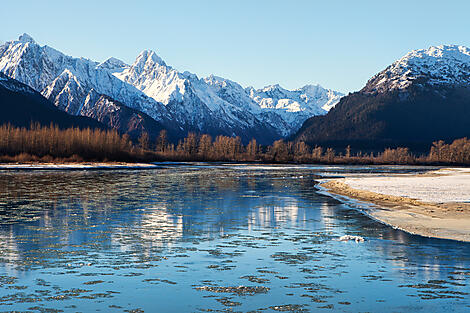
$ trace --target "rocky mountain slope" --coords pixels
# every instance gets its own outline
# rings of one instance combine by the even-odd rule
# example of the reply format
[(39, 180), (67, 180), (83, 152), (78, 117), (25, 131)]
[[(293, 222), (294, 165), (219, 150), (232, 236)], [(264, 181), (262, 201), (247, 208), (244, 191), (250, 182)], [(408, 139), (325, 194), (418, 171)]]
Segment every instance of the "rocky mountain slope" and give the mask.
[(64, 128), (74, 127), (87, 128), (97, 128), (106, 129), (104, 125), (90, 118), (78, 116), (72, 116), (60, 110), (40, 94), (29, 87), (0, 73), (0, 124), (4, 124), (8, 123), (14, 126), (21, 127), (28, 127), (33, 123), (38, 123), (42, 125), (49, 125), (52, 123)]

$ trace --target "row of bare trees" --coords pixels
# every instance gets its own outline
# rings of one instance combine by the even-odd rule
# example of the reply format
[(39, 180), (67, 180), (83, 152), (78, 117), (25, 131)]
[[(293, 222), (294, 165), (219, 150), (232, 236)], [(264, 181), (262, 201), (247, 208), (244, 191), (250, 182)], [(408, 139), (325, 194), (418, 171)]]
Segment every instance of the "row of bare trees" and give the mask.
[(28, 128), (20, 128), (9, 125), (2, 125), (0, 129), (0, 160), (15, 160), (15, 156), (23, 155), (22, 160), (27, 160), (30, 155), (32, 160), (46, 157), (54, 159), (136, 161), (158, 161), (162, 160), (179, 161), (223, 161), (297, 163), (362, 164), (470, 164), (470, 140), (466, 138), (458, 139), (449, 144), (442, 141), (434, 142), (427, 155), (413, 155), (408, 148), (402, 147), (394, 149), (389, 148), (380, 153), (375, 153), (364, 154), (360, 152), (352, 153), (350, 146), (340, 152), (330, 148), (316, 147), (312, 148), (303, 142), (287, 142), (279, 139), (269, 146), (260, 146), (255, 139), (244, 145), (239, 137), (218, 136), (214, 138), (206, 134), (200, 135), (190, 133), (176, 145), (168, 141), (167, 133), (164, 129), (153, 143), (147, 134), (143, 133), (134, 144), (127, 135), (120, 135), (116, 130), (83, 129), (75, 128), (61, 129), (53, 125), (48, 126), (32, 125)]
[[(470, 139), (464, 138), (455, 140), (450, 144), (446, 144), (442, 141), (434, 142), (428, 154), (416, 155), (410, 152), (408, 147), (388, 148), (379, 153), (366, 153), (359, 152), (353, 153), (350, 146), (340, 152), (330, 148), (317, 147), (311, 148), (304, 142), (294, 142), (278, 140), (269, 146), (260, 146), (254, 138), (247, 145), (243, 145), (239, 137), (217, 136), (214, 140), (209, 134), (199, 135), (191, 133), (176, 145), (166, 142), (166, 131), (162, 131), (153, 148), (156, 154), (162, 159), (170, 160), (203, 161), (251, 161), (289, 163), (319, 163), (342, 164), (470, 164)], [(144, 149), (150, 149), (147, 144)]]
[[(198, 135), (191, 133), (176, 145), (167, 141), (166, 131), (164, 129), (158, 137), (154, 146), (153, 145), (154, 152), (158, 155), (160, 159), (173, 160), (211, 161), (256, 161), (260, 147), (254, 138), (247, 146), (243, 145), (239, 137), (218, 136), (213, 139), (209, 134)], [(139, 139), (139, 147), (144, 150), (150, 147), (147, 145), (142, 145), (147, 137), (144, 133)]]
[(29, 155), (41, 158), (47, 156), (59, 159), (65, 159), (70, 158), (88, 160), (127, 160), (132, 159), (133, 154), (136, 154), (135, 148), (127, 135), (121, 136), (116, 130), (84, 129), (77, 128), (61, 129), (55, 125), (45, 126), (41, 126), (38, 124), (34, 124), (27, 128), (20, 128), (9, 125), (4, 125), (0, 126), (0, 156), (6, 156)]
[(433, 143), (433, 145), (430, 150), (429, 157), (429, 161), (433, 162), (442, 163), (449, 163), (470, 164), (470, 140), (466, 138), (463, 138), (454, 140), (451, 144), (445, 144), (445, 142), (441, 140)]

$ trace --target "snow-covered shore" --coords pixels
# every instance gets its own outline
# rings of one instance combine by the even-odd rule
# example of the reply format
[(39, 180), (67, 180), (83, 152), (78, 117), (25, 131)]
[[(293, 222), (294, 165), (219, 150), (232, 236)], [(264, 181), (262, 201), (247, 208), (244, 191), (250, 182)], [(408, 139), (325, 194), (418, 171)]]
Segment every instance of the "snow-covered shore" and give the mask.
[(428, 237), (451, 239), (470, 242), (470, 169), (451, 168), (415, 175), (408, 175), (404, 174), (384, 177), (373, 176), (357, 178), (349, 177), (341, 179), (330, 180), (322, 184), (325, 189), (335, 194), (374, 204), (374, 208), (368, 209), (366, 213), (377, 220), (408, 232)]
[(361, 190), (365, 190), (377, 193), (415, 199), (427, 202), (470, 202), (470, 169), (452, 168), (454, 169), (445, 169), (428, 173), (423, 175), (405, 175), (385, 177), (346, 178), (343, 182), (352, 188)]

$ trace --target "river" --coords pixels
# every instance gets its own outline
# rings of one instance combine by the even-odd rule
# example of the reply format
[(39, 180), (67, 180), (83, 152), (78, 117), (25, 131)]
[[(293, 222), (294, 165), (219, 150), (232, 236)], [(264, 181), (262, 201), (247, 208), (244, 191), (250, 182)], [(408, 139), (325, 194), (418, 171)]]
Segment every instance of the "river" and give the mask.
[[(0, 171), (0, 311), (57, 312), (280, 312), (360, 312), (364, 311), (391, 312), (460, 312), (470, 310), (470, 244), (414, 236), (381, 224), (365, 216), (353, 203), (341, 202), (317, 188), (317, 182), (321, 177), (369, 173), (423, 172), (423, 168), (404, 167), (302, 166), (223, 164), (161, 164), (161, 168), (144, 170)], [(345, 234), (365, 237), (365, 242), (338, 241)]]

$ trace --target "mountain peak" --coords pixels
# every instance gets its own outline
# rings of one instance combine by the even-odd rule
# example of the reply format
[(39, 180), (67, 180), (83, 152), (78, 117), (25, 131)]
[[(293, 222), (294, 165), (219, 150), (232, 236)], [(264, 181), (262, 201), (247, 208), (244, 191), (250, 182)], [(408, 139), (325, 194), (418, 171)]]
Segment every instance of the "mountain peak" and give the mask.
[(110, 57), (103, 62), (101, 63), (105, 63), (116, 64), (125, 65), (125, 63), (121, 60), (114, 57)]
[(124, 62), (123, 61), (113, 57), (110, 57), (104, 61), (98, 65), (97, 64), (97, 68), (101, 68), (109, 70), (113, 72), (115, 71), (124, 70), (124, 69), (129, 66)]
[(221, 87), (228, 86), (232, 86), (236, 88), (237, 88), (235, 85), (243, 89), (239, 84), (231, 80), (227, 79), (223, 77), (217, 76), (213, 74), (212, 74), (205, 78), (204, 77), (204, 81), (210, 85), (212, 86), (216, 86), (217, 85)]
[(225, 81), (226, 79), (222, 77), (214, 75), (215, 74), (210, 74), (209, 76), (205, 78), (206, 81), (221, 82)]
[(282, 88), (279, 84), (271, 84), (273, 85), (268, 85), (262, 88), (261, 91), (266, 92), (280, 91), (284, 91), (286, 89)]
[(470, 49), (464, 46), (454, 45), (441, 45), (437, 46), (432, 46), (426, 49), (422, 49), (412, 50), (399, 60), (394, 63), (401, 63), (405, 62), (409, 63), (415, 61), (421, 60), (426, 61), (432, 61), (437, 62), (445, 60), (460, 61), (460, 62), (469, 63), (470, 61)]
[(438, 46), (431, 46), (431, 47), (427, 49), (428, 54), (442, 57), (444, 53), (447, 53), (447, 56), (452, 55), (456, 55), (461, 56), (463, 55), (470, 56), (470, 49), (464, 46), (460, 45), (440, 45)]
[(150, 50), (143, 50), (138, 56), (136, 60), (136, 63), (145, 63), (143, 64), (150, 62), (154, 64), (158, 64), (161, 65), (166, 66), (166, 64), (163, 60), (163, 59), (158, 56), (154, 51)]
[(404, 89), (411, 85), (414, 81), (420, 81), (430, 85), (460, 85), (470, 83), (470, 49), (464, 46), (454, 45), (441, 45), (430, 47), (426, 49), (420, 49), (411, 51), (379, 73), (370, 79), (363, 91), (372, 92), (383, 92), (396, 89)]
[(308, 84), (298, 89), (303, 91), (305, 92), (308, 92), (313, 93), (324, 90), (325, 88), (318, 84), (314, 85), (315, 84)]
[(19, 35), (18, 41), (25, 43), (29, 42), (31, 43), (35, 43), (35, 41), (29, 34), (25, 33), (23, 33), (20, 37)]

